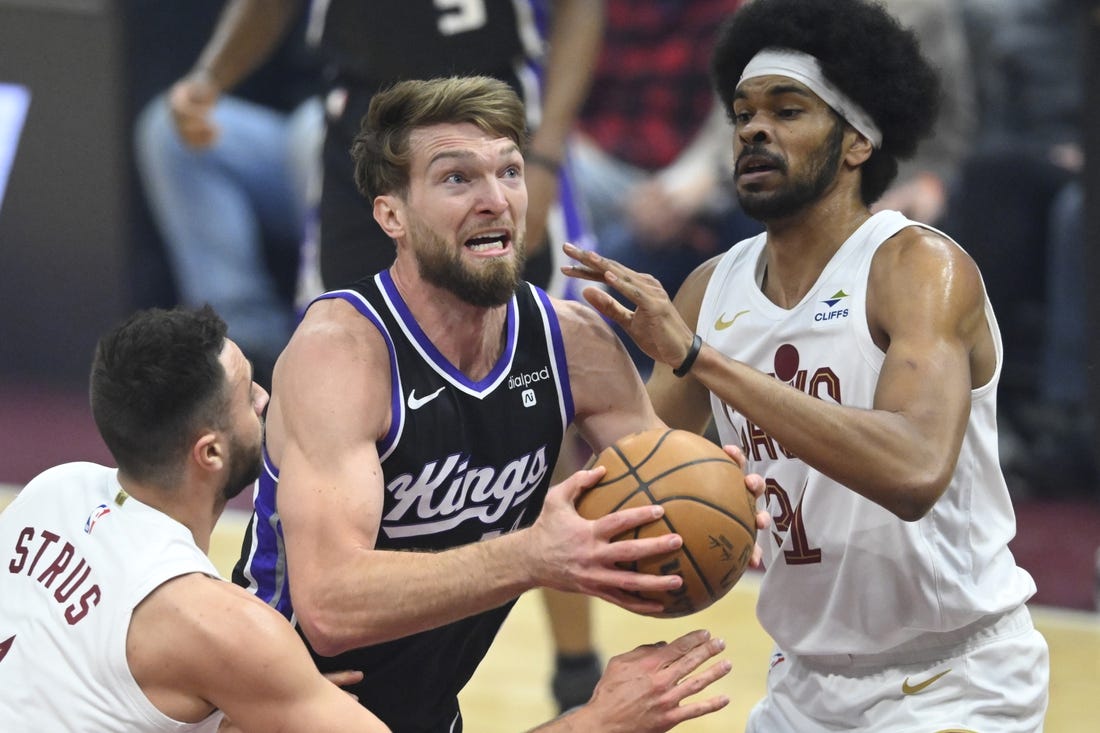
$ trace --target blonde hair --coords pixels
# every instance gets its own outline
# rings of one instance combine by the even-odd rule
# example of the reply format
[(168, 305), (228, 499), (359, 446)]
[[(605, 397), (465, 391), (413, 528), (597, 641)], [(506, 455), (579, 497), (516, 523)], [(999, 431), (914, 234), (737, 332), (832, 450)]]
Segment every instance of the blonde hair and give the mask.
[(527, 140), (524, 105), (513, 89), (502, 81), (486, 76), (471, 76), (402, 81), (374, 96), (351, 148), (355, 169), (355, 182), (360, 192), (370, 200), (379, 195), (395, 193), (403, 196), (408, 190), (410, 160), (409, 139), (413, 130), (435, 124), (452, 123), (472, 123), (484, 131), (513, 140), (522, 150)]

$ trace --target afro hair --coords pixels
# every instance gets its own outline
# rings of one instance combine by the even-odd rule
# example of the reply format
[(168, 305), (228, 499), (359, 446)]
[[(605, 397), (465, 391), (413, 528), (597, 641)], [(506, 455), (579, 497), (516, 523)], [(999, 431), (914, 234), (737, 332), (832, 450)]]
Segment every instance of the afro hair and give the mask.
[(912, 157), (921, 139), (931, 132), (939, 111), (941, 92), (938, 75), (922, 55), (916, 35), (902, 27), (890, 13), (874, 0), (751, 0), (727, 19), (720, 28), (712, 59), (712, 77), (717, 92), (729, 115), (737, 85), (745, 65), (763, 48), (783, 48), (797, 50), (816, 57), (826, 78), (868, 113), (884, 135), (881, 147), (864, 163), (861, 196), (867, 205), (878, 199), (897, 175), (897, 160)]

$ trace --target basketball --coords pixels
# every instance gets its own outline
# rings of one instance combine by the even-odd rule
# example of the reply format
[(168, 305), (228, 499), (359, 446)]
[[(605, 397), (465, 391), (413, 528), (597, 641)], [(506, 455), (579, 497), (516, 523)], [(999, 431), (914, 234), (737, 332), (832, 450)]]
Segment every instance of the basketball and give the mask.
[(656, 537), (668, 533), (680, 534), (684, 542), (679, 550), (622, 565), (629, 569), (657, 575), (680, 575), (684, 583), (675, 591), (638, 593), (639, 597), (663, 603), (664, 611), (646, 615), (668, 618), (690, 615), (707, 607), (725, 595), (741, 577), (750, 560), (756, 539), (755, 508), (752, 494), (745, 488), (743, 471), (720, 447), (703, 437), (683, 430), (660, 429), (628, 435), (598, 454), (596, 464), (606, 466), (606, 474), (598, 484), (582, 494), (577, 504), (578, 513), (591, 520), (621, 509), (659, 503), (665, 509), (663, 517), (618, 536), (613, 540)]

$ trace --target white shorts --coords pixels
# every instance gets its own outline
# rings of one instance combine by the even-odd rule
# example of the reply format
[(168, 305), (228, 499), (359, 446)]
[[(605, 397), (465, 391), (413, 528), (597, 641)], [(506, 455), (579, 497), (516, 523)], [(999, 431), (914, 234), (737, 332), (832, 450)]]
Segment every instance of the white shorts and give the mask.
[(767, 679), (767, 695), (750, 713), (746, 733), (803, 733), (863, 731), (878, 733), (1041, 733), (1049, 696), (1049, 651), (1045, 640), (1033, 625), (1026, 606), (966, 628), (964, 637), (953, 633), (948, 645), (863, 657), (792, 657), (777, 649)]

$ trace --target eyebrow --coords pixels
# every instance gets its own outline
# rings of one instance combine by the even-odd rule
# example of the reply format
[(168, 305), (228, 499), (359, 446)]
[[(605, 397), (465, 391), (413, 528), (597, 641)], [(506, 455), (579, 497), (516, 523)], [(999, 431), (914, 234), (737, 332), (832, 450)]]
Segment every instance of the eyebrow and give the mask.
[[(764, 93), (772, 98), (786, 94), (794, 94), (811, 99), (815, 96), (803, 86), (792, 84), (777, 84), (767, 88)], [(743, 91), (739, 89), (735, 91), (734, 99), (747, 99), (748, 95)]]
[[(440, 161), (445, 160), (468, 160), (478, 156), (471, 150), (463, 149), (461, 150), (453, 150), (441, 151), (433, 156), (429, 161), (427, 167), (430, 168)], [(506, 148), (500, 151), (497, 157), (502, 160), (516, 153), (521, 152), (518, 146), (513, 142)]]

